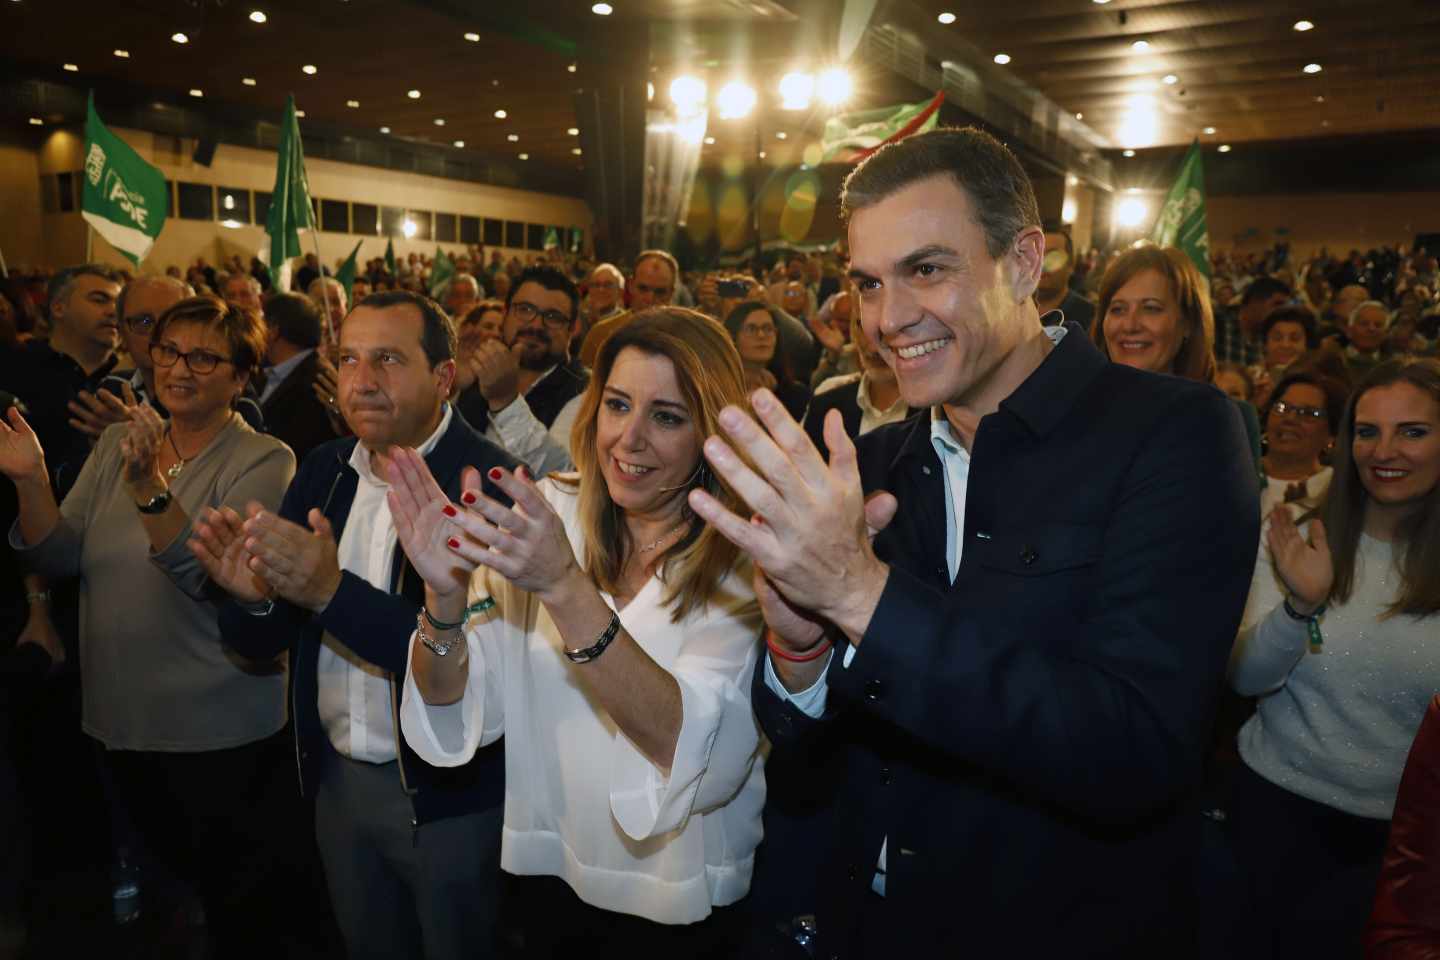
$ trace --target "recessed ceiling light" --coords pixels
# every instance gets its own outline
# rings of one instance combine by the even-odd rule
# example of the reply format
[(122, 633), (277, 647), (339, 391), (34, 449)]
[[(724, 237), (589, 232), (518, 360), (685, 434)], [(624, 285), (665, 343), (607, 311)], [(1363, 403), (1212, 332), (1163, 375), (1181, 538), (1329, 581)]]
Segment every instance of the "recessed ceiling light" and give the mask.
[(475, 32), (468, 32), (464, 34), (464, 39), (471, 42), (479, 42), (481, 38), (479, 34)]
[(314, 75), (318, 73), (317, 67), (312, 64), (307, 64), (302, 67), (302, 72), (308, 75)]
[(1321, 122), (1321, 126), (1323, 127), (1327, 127), (1331, 124), (1329, 120), (1322, 120)]
[(1214, 135), (1216, 132), (1216, 128), (1212, 126), (1206, 126), (1202, 132), (1206, 135)]
[(1312, 21), (1302, 19), (1297, 21), (1293, 25), (1293, 30), (1300, 32), (1306, 32), (1311, 30), (1315, 27)]
[(131, 56), (128, 50), (120, 49), (113, 50), (113, 55), (118, 58), (127, 59)]
[(580, 147), (572, 148), (571, 153), (578, 156), (582, 155), (583, 151)]
[(380, 126), (379, 131), (383, 134), (388, 134), (391, 132), (391, 128), (387, 126)]
[(297, 118), (303, 118), (306, 116), (306, 112), (303, 110), (297, 110), (296, 113)]
[(594, 3), (591, 8), (593, 14), (603, 16), (609, 16), (613, 11), (613, 7), (608, 3)]
[(254, 78), (248, 77), (243, 77), (242, 80), (242, 84), (248, 86), (256, 86), (257, 82)]
[(62, 65), (64, 71), (69, 72), (78, 72), (78, 66), (72, 63), (66, 63)]
[(189, 95), (193, 97), (199, 98), (203, 98), (203, 90), (199, 88), (191, 88), (189, 91)]
[(1110, 0), (1093, 0), (1094, 3), (1098, 5), (1102, 5), (1106, 4), (1110, 2)]
[(574, 136), (578, 136), (579, 132), (578, 128), (574, 127), (571, 127), (566, 130), (567, 135)]
[(506, 137), (509, 142), (518, 142), (520, 138), (517, 134), (511, 134)]
[(435, 118), (433, 121), (434, 125), (443, 127), (446, 122), (444, 118)]
[(43, 125), (43, 120), (38, 117), (30, 117), (28, 121), (30, 125), (34, 125), (38, 126)]
[(360, 104), (358, 100), (351, 99), (346, 101), (347, 107), (352, 108), (359, 108)]
[(1151, 48), (1149, 42), (1143, 39), (1134, 41), (1131, 45), (1131, 48), (1136, 52), (1142, 53), (1147, 51)]
[(508, 115), (505, 109), (497, 109), (493, 114), (496, 119), (506, 119)]
[(776, 139), (783, 140), (787, 139), (788, 134), (784, 131), (776, 131)]
[(567, 65), (567, 72), (574, 73), (577, 71), (577, 64), (573, 63)]
[(1304, 73), (1313, 75), (1322, 72), (1323, 68), (1319, 63), (1308, 63), (1302, 68)]
[(462, 148), (466, 145), (464, 140), (456, 140), (452, 142), (456, 148)]
[(1229, 144), (1221, 144), (1218, 148), (1218, 152), (1222, 153), (1226, 153), (1230, 152), (1232, 148)]
[(518, 154), (518, 159), (523, 161), (529, 159), (529, 154), (523, 152)]
[(1083, 112), (1076, 112), (1074, 115), (1076, 120), (1083, 120)]
[(178, 44), (186, 44), (189, 40), (188, 36), (182, 32), (175, 32), (171, 37), (172, 41)]
[(421, 91), (417, 89), (412, 89), (408, 91), (407, 96), (411, 99), (419, 99), (421, 96)]
[(704, 143), (707, 145), (714, 145), (716, 141), (713, 136), (708, 136), (704, 138)]
[(994, 62), (1000, 65), (1005, 65), (1011, 62), (1011, 58), (1009, 54), (1003, 53), (997, 53), (993, 58)]
[(942, 24), (947, 25), (954, 23), (956, 19), (956, 15), (954, 13), (946, 11), (948, 12), (941, 12), (937, 17), (938, 22)]
[(1167, 74), (1162, 78), (1162, 82), (1166, 85), (1173, 85), (1178, 83), (1178, 76), (1173, 74)]
[(757, 154), (759, 159), (765, 159), (767, 155), (765, 151), (761, 151)]
[(1127, 149), (1122, 152), (1122, 156), (1129, 158), (1135, 156), (1135, 151), (1132, 149)]
[(1322, 95), (1317, 95), (1313, 97), (1313, 101), (1317, 103), (1322, 103), (1326, 102), (1326, 98)]
[(259, 24), (263, 24), (267, 22), (268, 18), (264, 12), (259, 10), (252, 10), (249, 15), (249, 19), (253, 22)]

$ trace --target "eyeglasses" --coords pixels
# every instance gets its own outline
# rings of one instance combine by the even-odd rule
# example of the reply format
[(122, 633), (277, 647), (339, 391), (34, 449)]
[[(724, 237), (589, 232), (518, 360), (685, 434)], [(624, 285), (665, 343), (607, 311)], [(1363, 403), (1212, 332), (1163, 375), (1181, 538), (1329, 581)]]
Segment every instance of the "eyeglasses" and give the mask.
[(1276, 400), (1272, 407), (1272, 411), (1279, 416), (1288, 413), (1293, 413), (1298, 417), (1318, 420), (1327, 416), (1326, 411), (1322, 408), (1295, 405), (1282, 400)]
[(569, 316), (557, 310), (548, 310), (542, 311), (535, 305), (525, 301), (512, 301), (510, 309), (522, 323), (528, 323), (538, 316), (546, 326), (557, 329), (562, 329), (570, 326), (571, 320)]
[(124, 322), (129, 329), (139, 332), (145, 332), (151, 330), (155, 323), (157, 318), (154, 313), (144, 313), (125, 318)]
[(777, 329), (772, 325), (758, 325), (746, 323), (741, 326), (741, 332), (752, 337), (763, 338), (773, 337), (777, 335)]
[(167, 343), (151, 344), (150, 353), (152, 360), (156, 365), (167, 368), (174, 366), (179, 360), (183, 360), (190, 371), (197, 374), (212, 373), (220, 363), (233, 363), (233, 361), (203, 349), (197, 349), (182, 353)]

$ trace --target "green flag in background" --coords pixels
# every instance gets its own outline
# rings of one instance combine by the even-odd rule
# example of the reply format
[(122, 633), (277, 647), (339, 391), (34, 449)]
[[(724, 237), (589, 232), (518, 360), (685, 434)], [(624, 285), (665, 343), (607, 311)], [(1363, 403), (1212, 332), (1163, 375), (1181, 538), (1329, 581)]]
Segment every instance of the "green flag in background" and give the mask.
[(1159, 247), (1175, 246), (1185, 253), (1207, 279), (1211, 273), (1208, 234), (1205, 211), (1205, 192), (1201, 150), (1197, 139), (1186, 154), (1179, 173), (1161, 208), (1153, 229), (1151, 238)]
[(267, 219), (266, 232), (270, 238), (269, 266), (277, 274), (284, 262), (301, 254), (298, 230), (314, 228), (312, 209), (293, 94), (288, 96), (280, 133), (276, 177)]
[(337, 272), (336, 279), (344, 287), (347, 303), (351, 298), (353, 283), (358, 271), (357, 254), (363, 241), (358, 241), (348, 258), (344, 261)]
[(433, 297), (438, 297), (445, 285), (455, 273), (454, 262), (438, 246), (432, 267), (429, 282), (429, 288)]
[(939, 109), (945, 100), (943, 90), (929, 100), (837, 115), (826, 121), (821, 142), (824, 162), (836, 161), (857, 162), (887, 143), (896, 142), (912, 135), (933, 130), (939, 122)]
[(560, 247), (560, 240), (558, 232), (553, 225), (547, 228), (542, 245), (543, 249), (548, 250)]
[(392, 239), (387, 240), (387, 246), (384, 257), (386, 268), (392, 278), (396, 277), (398, 273)]
[(131, 148), (103, 125), (94, 107), (92, 92), (87, 103), (85, 162), (82, 207), (82, 216), (103, 238), (138, 266), (152, 248), (168, 214), (168, 186), (161, 171), (147, 163)]

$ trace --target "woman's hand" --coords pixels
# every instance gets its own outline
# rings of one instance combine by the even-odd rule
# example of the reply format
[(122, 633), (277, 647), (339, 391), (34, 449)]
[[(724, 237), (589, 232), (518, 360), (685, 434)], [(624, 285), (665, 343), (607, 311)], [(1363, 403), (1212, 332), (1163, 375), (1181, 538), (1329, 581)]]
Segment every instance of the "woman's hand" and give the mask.
[(1325, 603), (1334, 584), (1334, 569), (1323, 522), (1318, 518), (1311, 521), (1308, 542), (1299, 532), (1286, 505), (1280, 503), (1272, 512), (1267, 537), (1275, 569), (1292, 598), (1292, 604), (1299, 613), (1308, 615)]
[(46, 482), (46, 471), (43, 450), (34, 432), (16, 407), (12, 405), (7, 412), (8, 424), (0, 419), (0, 472), (17, 483), (27, 479)]
[(522, 465), (517, 473), (494, 467), (489, 474), (490, 480), (511, 497), (514, 506), (506, 508), (480, 491), (478, 474), (464, 479), (462, 500), (469, 506), (454, 519), (466, 535), (449, 545), (455, 554), (475, 564), (483, 564), (495, 570), (519, 588), (535, 595), (543, 602), (564, 598), (580, 571), (562, 521), (541, 494)]
[[(396, 447), (389, 456), (388, 477), (391, 487), (387, 497), (399, 541), (411, 563), (437, 597), (453, 597), (458, 594), (463, 601), (471, 574), (479, 562), (455, 548), (467, 539), (459, 521), (462, 513), (445, 495), (434, 479), (425, 461), (414, 449)], [(472, 467), (467, 467), (462, 475), (462, 486), (467, 489), (480, 487), (479, 473)]]
[(198, 559), (211, 581), (242, 603), (260, 603), (271, 595), (270, 587), (249, 568), (250, 555), (244, 548), (245, 536), (243, 520), (235, 510), (225, 507), (219, 510), (205, 507), (194, 525), (192, 538), (186, 544)]
[(138, 498), (144, 494), (164, 489), (165, 485), (159, 470), (159, 455), (165, 436), (165, 425), (154, 409), (147, 404), (141, 404), (129, 409), (129, 422), (120, 443), (122, 462), (122, 479), (132, 494)]

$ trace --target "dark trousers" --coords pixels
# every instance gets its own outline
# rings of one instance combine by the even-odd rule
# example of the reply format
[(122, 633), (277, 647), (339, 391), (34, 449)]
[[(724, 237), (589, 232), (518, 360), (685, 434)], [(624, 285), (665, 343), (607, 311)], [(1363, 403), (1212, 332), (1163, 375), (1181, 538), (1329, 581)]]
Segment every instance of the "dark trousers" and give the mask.
[(149, 853), (201, 898), (215, 956), (243, 958), (310, 955), (312, 950), (306, 918), (313, 917), (313, 899), (319, 894), (310, 869), (313, 858), (297, 789), (291, 736), (285, 731), (260, 741), (229, 749), (188, 753), (110, 750), (105, 755), (117, 795)]
[(665, 958), (669, 960), (725, 960), (736, 955), (743, 922), (738, 906), (718, 908), (702, 921), (686, 925), (661, 924), (641, 917), (598, 909), (582, 901), (564, 881), (553, 876), (508, 877), (510, 896), (506, 906), (515, 913), (523, 943), (523, 960), (544, 960), (611, 955), (633, 958)]
[(1388, 839), (1389, 821), (1354, 816), (1309, 800), (1273, 784), (1242, 763), (1236, 774), (1224, 825), (1234, 860), (1233, 884), (1228, 900), (1213, 904), (1211, 921), (1224, 924), (1226, 910), (1233, 918), (1225, 954), (1236, 958), (1304, 957), (1308, 960), (1355, 960), (1363, 955), (1362, 936), (1374, 899), (1382, 856)]
[(334, 910), (352, 960), (418, 958), (429, 960), (483, 960), (494, 955), (500, 876), (499, 857), (503, 811), (500, 807), (416, 825), (412, 801), (403, 791), (397, 763), (371, 764), (343, 758), (326, 743), (316, 806), (316, 831)]

